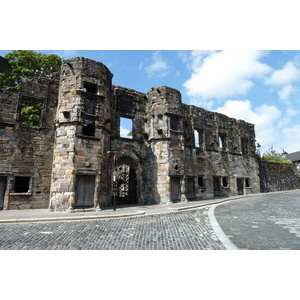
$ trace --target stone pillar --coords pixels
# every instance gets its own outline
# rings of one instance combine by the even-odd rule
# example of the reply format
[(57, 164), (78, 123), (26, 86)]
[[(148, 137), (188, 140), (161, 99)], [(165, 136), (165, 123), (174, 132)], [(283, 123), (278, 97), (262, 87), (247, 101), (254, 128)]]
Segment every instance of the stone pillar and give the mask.
[(6, 190), (4, 197), (3, 209), (5, 210), (9, 210), (10, 208), (10, 193), (12, 192), (13, 184), (12, 186), (13, 179), (12, 177), (8, 177), (7, 183)]

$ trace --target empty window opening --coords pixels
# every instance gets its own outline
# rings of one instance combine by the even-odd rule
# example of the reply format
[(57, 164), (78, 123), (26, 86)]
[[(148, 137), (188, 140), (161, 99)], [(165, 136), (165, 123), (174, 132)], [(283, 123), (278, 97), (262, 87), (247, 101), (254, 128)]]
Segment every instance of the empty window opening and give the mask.
[(27, 126), (31, 127), (36, 128), (40, 127), (41, 123), (41, 115), (43, 103), (40, 101), (23, 98), (21, 101), (20, 117), (19, 119), (21, 124)]
[(245, 178), (245, 186), (249, 188), (251, 184), (250, 179), (251, 178)]
[(225, 136), (220, 135), (218, 139), (219, 148), (223, 151), (227, 150), (226, 149), (226, 143)]
[(83, 90), (86, 92), (93, 93), (93, 94), (97, 94), (97, 89), (98, 91), (97, 84), (90, 83), (88, 82), (84, 82), (83, 86)]
[(170, 126), (171, 130), (178, 131), (179, 129), (179, 117), (175, 116), (172, 116), (170, 119)]
[(27, 193), (29, 191), (30, 183), (30, 177), (15, 177), (14, 192), (17, 193)]
[(198, 176), (198, 185), (199, 187), (203, 187), (204, 185), (204, 178), (202, 176)]
[(128, 118), (120, 117), (120, 137), (130, 139), (132, 139), (133, 135), (133, 123), (132, 119)]
[(194, 130), (194, 137), (195, 147), (199, 147), (199, 132), (196, 130)]
[(204, 131), (201, 129), (195, 129), (194, 132), (194, 141), (195, 147), (199, 148), (203, 148), (204, 140)]
[(222, 179), (222, 183), (223, 187), (228, 187), (228, 178), (227, 177), (223, 177)]
[(85, 119), (82, 124), (82, 135), (90, 136), (94, 136), (95, 134), (95, 123), (89, 120)]

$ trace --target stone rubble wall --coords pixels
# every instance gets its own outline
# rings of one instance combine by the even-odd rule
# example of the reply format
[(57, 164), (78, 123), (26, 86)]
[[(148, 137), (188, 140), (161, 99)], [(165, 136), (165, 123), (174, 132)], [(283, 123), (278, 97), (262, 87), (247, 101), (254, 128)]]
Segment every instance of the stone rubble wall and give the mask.
[(289, 190), (298, 189), (300, 188), (300, 184), (296, 166), (293, 164), (274, 163), (266, 161), (258, 161), (260, 178), (260, 191), (263, 193)]

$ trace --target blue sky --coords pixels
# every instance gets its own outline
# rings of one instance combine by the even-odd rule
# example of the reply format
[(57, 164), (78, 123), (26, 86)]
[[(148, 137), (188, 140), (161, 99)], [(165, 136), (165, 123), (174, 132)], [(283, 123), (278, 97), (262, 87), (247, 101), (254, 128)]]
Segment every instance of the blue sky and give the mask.
[[(299, 115), (300, 111), (300, 51), (276, 50), (269, 51), (245, 50), (202, 51), (174, 50), (81, 50), (35, 50), (46, 54), (55, 53), (64, 59), (81, 56), (99, 61), (105, 64), (114, 75), (113, 84), (127, 87), (142, 92), (147, 92), (153, 87), (165, 85), (172, 87), (180, 91), (182, 95), (182, 101), (187, 104), (195, 105), (212, 111), (216, 111), (255, 124), (257, 140), (262, 147), (260, 151), (264, 152), (272, 146), (279, 152), (285, 151), (289, 152), (300, 151), (300, 141), (299, 137), (300, 127)], [(8, 51), (0, 51), (1, 57)]]

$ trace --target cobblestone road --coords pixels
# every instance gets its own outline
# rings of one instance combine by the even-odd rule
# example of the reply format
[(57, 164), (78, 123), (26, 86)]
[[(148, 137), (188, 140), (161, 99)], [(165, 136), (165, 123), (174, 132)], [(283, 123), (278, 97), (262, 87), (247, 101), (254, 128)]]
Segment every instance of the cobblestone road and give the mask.
[(260, 250), (300, 250), (300, 190), (285, 193), (265, 195), (228, 202), (218, 206), (215, 209), (215, 216), (222, 229), (227, 236), (239, 249)]
[(40, 223), (4, 224), (0, 226), (0, 249), (20, 249), (24, 250), (34, 249), (38, 250), (43, 249), (49, 250), (52, 249), (65, 250), (69, 249), (100, 250), (200, 250), (204, 249), (216, 250), (225, 249), (214, 232), (208, 218), (208, 208), (170, 213), (166, 214), (148, 215), (140, 217), (117, 219), (90, 221), (58, 222)]

